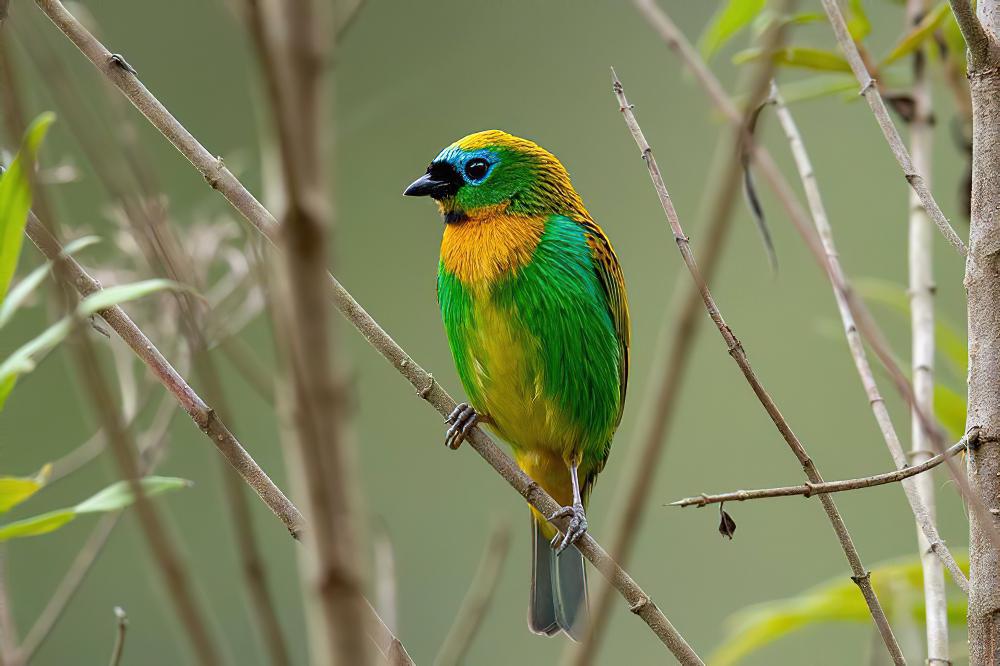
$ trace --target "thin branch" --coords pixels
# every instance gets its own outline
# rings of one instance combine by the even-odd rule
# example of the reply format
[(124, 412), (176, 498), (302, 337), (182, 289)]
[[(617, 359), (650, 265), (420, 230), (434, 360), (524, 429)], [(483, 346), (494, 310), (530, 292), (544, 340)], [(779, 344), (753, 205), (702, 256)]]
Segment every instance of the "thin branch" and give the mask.
[[(634, 0), (637, 9), (694, 76), (717, 109), (735, 126), (741, 121), (740, 112), (694, 48), (665, 12), (652, 0)], [(773, 190), (779, 202), (803, 239), (815, 260), (831, 280), (836, 279), (837, 273), (830, 270), (827, 256), (795, 194), (767, 150), (763, 146), (754, 145), (752, 155), (756, 167)], [(837, 284), (836, 289), (845, 296), (861, 332), (891, 376), (894, 385), (909, 406), (913, 405), (913, 394), (906, 377), (898, 367), (865, 304), (854, 296), (847, 284)], [(934, 551), (953, 575), (960, 587), (967, 590), (967, 580), (942, 542)], [(983, 504), (967, 490), (968, 483), (963, 472), (950, 463), (948, 469), (966, 500), (976, 510)], [(926, 431), (933, 437), (938, 431), (931, 418), (918, 405), (916, 412), (920, 415)], [(935, 437), (933, 441), (939, 454), (944, 450), (943, 439)]]
[[(934, 377), (935, 343), (933, 253), (934, 232), (928, 217), (915, 193), (911, 191), (908, 197), (908, 249), (911, 332), (911, 374), (916, 406), (926, 412), (934, 413)], [(950, 664), (948, 608), (944, 574), (940, 560), (933, 555), (934, 542), (929, 539), (923, 526), (918, 523), (917, 539), (923, 574), (923, 587), (925, 603), (925, 628), (928, 664)], [(930, 180), (933, 150), (933, 136), (931, 82), (927, 72), (928, 54), (927, 48), (921, 47), (914, 51), (912, 58), (914, 108), (910, 128), (910, 145), (915, 167)], [(916, 410), (911, 410), (911, 462), (919, 462), (931, 455), (931, 444)], [(932, 523), (936, 520), (934, 475), (928, 474), (914, 480), (912, 486), (927, 512), (927, 516)], [(930, 6), (929, 0), (907, 0), (905, 22), (907, 28), (918, 24)]]
[(118, 666), (121, 662), (128, 623), (128, 619), (124, 610), (120, 607), (115, 606), (114, 611), (116, 619), (116, 636), (109, 664), (112, 666)]
[(934, 199), (922, 174), (917, 171), (912, 161), (911, 156), (897, 130), (873, 79), (868, 70), (849, 31), (837, 0), (821, 0), (834, 31), (837, 41), (845, 55), (856, 78), (861, 86), (861, 93), (868, 103), (890, 148), (906, 179), (930, 217), (949, 243), (965, 257), (968, 253), (967, 247), (955, 231)]
[(974, 431), (951, 447), (943, 454), (936, 455), (920, 464), (876, 475), (854, 479), (815, 483), (806, 483), (798, 485), (755, 490), (741, 490), (720, 494), (706, 494), (685, 498), (671, 503), (670, 506), (683, 507), (695, 506), (700, 508), (712, 504), (727, 502), (737, 502), (778, 497), (799, 496), (809, 497), (830, 493), (842, 492), (873, 487), (903, 481), (932, 469), (951, 457), (979, 444), (979, 431)]
[[(888, 408), (880, 392), (846, 294), (848, 282), (840, 262), (831, 227), (819, 189), (813, 166), (793, 117), (774, 86), (772, 94), (780, 124), (789, 142), (803, 186), (815, 226), (826, 254), (826, 266), (852, 358), (882, 436), (898, 470), (906, 468), (908, 460), (892, 422)], [(944, 545), (936, 527), (933, 516), (915, 483), (904, 483), (903, 488), (921, 533), (927, 539), (928, 547), (932, 552)], [(940, 559), (949, 569), (960, 588), (967, 589), (968, 582), (950, 553), (945, 551)], [(924, 434), (919, 419), (915, 416), (919, 433)], [(949, 456), (942, 456), (939, 461), (945, 461)]]
[[(822, 483), (823, 479), (801, 443), (780, 411), (753, 371), (743, 347), (724, 320), (712, 295), (699, 270), (688, 239), (683, 230), (650, 147), (639, 126), (619, 80), (612, 70), (615, 94), (625, 122), (637, 145), (647, 168), (681, 255), (700, 291), (708, 313), (718, 329), (732, 357), (773, 422), (802, 466), (810, 482)], [(881, 605), (871, 585), (870, 574), (865, 568), (838, 509), (829, 495), (821, 495), (821, 501), (851, 567), (854, 581), (859, 587), (890, 655), (896, 664), (906, 664)]]
[(322, 2), (307, 0), (281, 7), (280, 17), (273, 15), (264, 24), (261, 57), (272, 65), (266, 75), (278, 77), (272, 83), (277, 96), (269, 99), (280, 150), (286, 209), (282, 217), (280, 240), (284, 293), (277, 303), (281, 319), (291, 395), (294, 455), (303, 496), (313, 529), (305, 543), (312, 553), (302, 574), (307, 596), (306, 611), (317, 617), (306, 625), (312, 635), (313, 659), (317, 663), (366, 665), (371, 662), (364, 604), (360, 543), (359, 496), (353, 442), (346, 432), (348, 394), (339, 363), (339, 348), (328, 318), (329, 306), (323, 287), (328, 265), (326, 250), (332, 224), (327, 178), (324, 130), (329, 123), (328, 110), (324, 105), (327, 79), (322, 70), (327, 45), (335, 38)]
[(383, 621), (394, 631), (398, 630), (398, 603), (397, 570), (393, 545), (385, 525), (381, 523), (377, 529), (374, 538), (374, 569), (375, 607)]
[[(72, 16), (58, 0), (36, 0), (36, 4), (49, 18), (80, 50), (192, 164), (256, 230), (273, 243), (277, 234), (277, 224), (274, 218), (226, 167), (197, 141), (142, 84), (130, 68), (126, 68)], [(363, 336), (418, 392), (443, 417), (456, 407), (454, 399), (390, 337), (333, 276), (328, 275), (329, 283), (335, 305)], [(649, 596), (608, 554), (592, 536), (586, 534), (575, 546), (620, 592), (632, 612), (640, 617), (683, 664), (703, 664), (701, 660)], [(560, 507), (546, 492), (519, 469), (485, 432), (474, 427), (467, 440), (472, 448), (521, 495), (543, 515), (551, 515)], [(568, 519), (559, 519), (555, 522), (557, 529), (564, 530)], [(388, 640), (379, 645), (391, 645)], [(386, 630), (382, 637), (391, 636)]]
[[(196, 661), (204, 666), (210, 666), (221, 663), (218, 648), (209, 632), (207, 620), (196, 598), (189, 569), (177, 549), (175, 539), (170, 535), (157, 510), (146, 496), (140, 483), (142, 472), (133, 441), (124, 424), (108, 385), (92, 344), (85, 332), (75, 329), (71, 345), (79, 367), (81, 377), (87, 386), (87, 395), (104, 427), (122, 477), (127, 481), (134, 499), (138, 521), (152, 557), (177, 616), (188, 637)], [(72, 279), (66, 268), (57, 266), (57, 271), (64, 280)]]
[(968, 48), (969, 66), (970, 72), (983, 66), (989, 61), (989, 57), (992, 47), (990, 38), (974, 11), (971, 0), (950, 0), (951, 9)]
[[(122, 516), (121, 511), (101, 518), (81, 547), (40, 614), (28, 631), (18, 651), (18, 656), (23, 663), (30, 663), (32, 656), (50, 634), (99, 556)], [(144, 442), (140, 451), (144, 475), (152, 473), (159, 462), (159, 453), (167, 440), (168, 429), (176, 411), (171, 397), (166, 395), (150, 427), (140, 437)]]
[[(670, 319), (675, 335), (661, 373), (653, 372), (661, 378), (655, 391), (647, 394), (640, 409), (643, 418), (638, 429), (638, 453), (630, 476), (618, 485), (626, 499), (623, 510), (616, 512), (611, 553), (618, 563), (628, 564), (633, 546), (640, 532), (639, 525), (648, 505), (658, 463), (665, 445), (665, 434), (672, 420), (698, 326), (701, 322), (702, 302), (698, 286), (683, 277), (687, 270), (683, 265), (673, 283), (684, 286), (686, 290), (681, 311)], [(754, 144), (749, 129), (752, 115), (766, 96), (776, 61), (766, 55), (754, 69), (746, 86), (748, 94), (743, 110), (738, 112), (730, 135), (721, 142), (720, 167), (707, 181), (716, 184), (709, 192), (710, 207), (704, 249), (700, 262), (706, 282), (711, 282), (721, 251), (744, 170), (741, 160), (733, 159), (745, 146)], [(602, 583), (595, 592), (590, 622), (582, 642), (568, 644), (566, 649), (567, 661), (575, 666), (587, 666), (597, 661), (602, 638), (611, 617), (613, 596), (610, 586)], [(762, 52), (773, 54), (784, 41), (787, 22), (775, 21), (761, 38)], [(777, 6), (776, 11), (786, 13), (788, 6)], [(662, 336), (660, 345), (666, 346), (666, 339)]]
[(490, 606), (499, 581), (501, 571), (508, 554), (510, 542), (510, 526), (505, 522), (500, 522), (492, 530), (470, 586), (434, 662), (435, 666), (458, 666), (466, 661), (466, 655), (472, 644)]
[(20, 655), (17, 649), (17, 630), (15, 626), (7, 581), (7, 559), (5, 546), (0, 543), (0, 666), (17, 666), (27, 662), (20, 659)]
[[(228, 461), (284, 524), (296, 539), (304, 530), (304, 519), (295, 507), (274, 484), (215, 413), (175, 370), (148, 338), (119, 306), (113, 306), (98, 313), (144, 362)], [(62, 247), (34, 215), (30, 213), (26, 231), (32, 241), (47, 258), (55, 260), (61, 255)], [(93, 278), (71, 257), (63, 261), (75, 288), (82, 298), (101, 290), (101, 285)]]

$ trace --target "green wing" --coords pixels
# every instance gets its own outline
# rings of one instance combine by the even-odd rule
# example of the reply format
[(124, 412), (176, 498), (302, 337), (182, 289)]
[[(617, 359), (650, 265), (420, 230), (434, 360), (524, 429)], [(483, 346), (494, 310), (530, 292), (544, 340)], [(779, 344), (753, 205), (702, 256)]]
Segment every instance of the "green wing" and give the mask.
[(621, 354), (619, 362), (620, 388), (620, 404), (618, 418), (620, 420), (625, 401), (629, 368), (630, 322), (626, 290), (622, 269), (609, 240), (600, 227), (592, 219), (577, 220), (583, 228), (590, 249), (594, 267), (605, 294), (610, 315), (615, 328)]

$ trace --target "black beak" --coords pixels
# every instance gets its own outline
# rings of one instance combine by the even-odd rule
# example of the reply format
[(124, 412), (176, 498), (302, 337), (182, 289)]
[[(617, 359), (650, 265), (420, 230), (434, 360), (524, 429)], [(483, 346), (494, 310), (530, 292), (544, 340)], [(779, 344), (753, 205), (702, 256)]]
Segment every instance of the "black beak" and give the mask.
[(408, 186), (402, 193), (406, 196), (429, 196), (435, 199), (442, 199), (454, 196), (464, 182), (460, 175), (456, 173), (454, 169), (449, 163), (436, 162), (431, 164), (426, 173)]
[(434, 192), (442, 188), (446, 183), (435, 179), (430, 173), (423, 175), (408, 186), (403, 193), (406, 196), (432, 196)]

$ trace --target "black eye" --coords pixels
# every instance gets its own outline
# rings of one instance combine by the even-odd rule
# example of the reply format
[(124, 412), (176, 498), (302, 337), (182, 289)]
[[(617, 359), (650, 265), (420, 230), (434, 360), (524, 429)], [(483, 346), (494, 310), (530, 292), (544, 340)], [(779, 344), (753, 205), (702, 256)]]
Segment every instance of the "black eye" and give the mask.
[(484, 158), (473, 158), (466, 163), (465, 168), (465, 174), (468, 179), (472, 181), (480, 181), (485, 177), (489, 169), (489, 164)]

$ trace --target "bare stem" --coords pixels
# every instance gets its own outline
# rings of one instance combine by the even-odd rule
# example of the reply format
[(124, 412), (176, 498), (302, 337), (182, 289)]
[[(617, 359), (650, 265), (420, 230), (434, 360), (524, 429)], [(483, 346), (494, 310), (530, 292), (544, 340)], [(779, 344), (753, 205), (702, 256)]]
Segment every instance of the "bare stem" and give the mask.
[(921, 474), (932, 469), (942, 463), (945, 459), (978, 445), (978, 432), (973, 432), (948, 449), (944, 454), (938, 454), (918, 465), (910, 466), (890, 472), (860, 478), (819, 483), (806, 483), (798, 485), (755, 490), (741, 490), (719, 494), (704, 494), (681, 499), (669, 505), (683, 508), (691, 506), (702, 507), (712, 504), (727, 502), (737, 502), (778, 497), (799, 496), (810, 497), (823, 494), (849, 491), (868, 488), (902, 481)]
[(821, 0), (834, 31), (837, 41), (861, 87), (861, 93), (868, 103), (890, 148), (906, 179), (930, 217), (943, 235), (954, 248), (964, 256), (969, 254), (965, 244), (954, 230), (934, 199), (922, 174), (917, 170), (905, 145), (891, 118), (880, 93), (863, 60), (856, 44), (850, 34), (837, 0)]
[(968, 47), (970, 69), (976, 69), (988, 62), (991, 49), (990, 37), (977, 17), (973, 8), (972, 0), (950, 0), (951, 8), (964, 39)]
[(500, 522), (493, 529), (490, 535), (480, 562), (454, 621), (434, 661), (435, 666), (457, 666), (465, 662), (467, 653), (472, 644), (492, 601), (499, 579), (502, 568), (508, 554), (510, 542), (510, 526), (505, 522)]
[(140, 481), (142, 472), (133, 441), (126, 428), (109, 389), (92, 343), (77, 329), (72, 342), (82, 378), (88, 386), (87, 394), (103, 425), (122, 476), (128, 482), (135, 501), (135, 508), (144, 537), (180, 623), (185, 630), (197, 663), (207, 666), (221, 663), (220, 656), (199, 603), (196, 599), (189, 569), (177, 549), (175, 540), (168, 532), (158, 512), (144, 493)]
[[(772, 93), (780, 124), (790, 144), (816, 229), (826, 255), (826, 265), (851, 356), (883, 438), (898, 469), (906, 468), (908, 460), (892, 421), (886, 404), (880, 392), (847, 296), (847, 279), (841, 265), (833, 237), (833, 231), (823, 203), (814, 169), (797, 126), (789, 110), (781, 98), (775, 85)], [(930, 552), (944, 546), (935, 524), (932, 511), (928, 508), (915, 483), (904, 483), (903, 488), (922, 535), (928, 542), (927, 548)], [(967, 581), (949, 552), (943, 550), (941, 560), (946, 563), (960, 588), (967, 589)], [(924, 431), (919, 419), (915, 414), (916, 424), (922, 435)], [(939, 462), (949, 458), (942, 455)]]
[[(634, 0), (637, 9), (694, 76), (715, 106), (734, 126), (741, 122), (741, 114), (694, 48), (665, 12), (652, 0)], [(835, 281), (840, 273), (830, 270), (828, 256), (819, 239), (813, 232), (809, 217), (802, 208), (788, 183), (764, 146), (755, 145), (752, 154), (755, 166), (773, 191), (818, 264), (831, 280)], [(906, 377), (896, 364), (876, 324), (862, 301), (856, 298), (846, 283), (835, 284), (836, 292), (843, 293), (850, 307), (859, 329), (893, 379), (893, 384), (908, 405), (913, 405), (913, 393)], [(968, 481), (950, 458), (948, 470), (972, 509), (978, 512), (984, 511), (982, 501), (968, 492)], [(934, 550), (962, 589), (967, 589), (967, 580), (942, 541)], [(932, 418), (917, 406), (915, 413), (920, 417), (925, 431), (932, 434), (934, 446), (938, 453), (943, 452), (944, 446)]]
[[(36, 0), (36, 4), (49, 18), (80, 50), (192, 164), (254, 228), (271, 241), (275, 240), (277, 223), (274, 218), (226, 167), (193, 137), (141, 83), (134, 73), (125, 67), (56, 0)], [(363, 336), (417, 391), (419, 395), (444, 417), (456, 407), (454, 399), (390, 337), (333, 276), (328, 275), (334, 305)], [(683, 665), (704, 663), (647, 594), (608, 554), (593, 537), (587, 534), (576, 544), (578, 549), (618, 590), (633, 613), (640, 617)], [(561, 507), (517, 466), (482, 430), (474, 428), (468, 439), (470, 446), (524, 498), (544, 515), (550, 515)], [(379, 645), (388, 646), (382, 653), (398, 654), (398, 642), (381, 623), (376, 629)], [(564, 530), (567, 522), (562, 519), (555, 522), (558, 529)]]
[[(909, 212), (908, 262), (911, 327), (911, 373), (915, 403), (918, 408), (929, 413), (934, 412), (934, 373), (935, 347), (933, 253), (934, 231), (918, 197), (911, 191), (908, 198)], [(940, 561), (932, 554), (933, 543), (918, 520), (917, 539), (923, 574), (928, 664), (950, 664), (948, 609), (944, 575)], [(913, 85), (912, 94), (914, 102), (913, 117), (910, 123), (910, 147), (916, 169), (930, 179), (933, 153), (933, 135), (931, 85), (927, 70), (927, 50), (921, 47), (912, 56)], [(911, 410), (911, 462), (918, 462), (932, 455), (932, 444), (916, 410)], [(935, 521), (935, 487), (933, 474), (926, 474), (914, 480), (912, 486), (926, 510), (929, 520)], [(929, 0), (908, 0), (905, 15), (907, 28), (917, 24), (929, 8)]]
[[(658, 373), (661, 379), (655, 392), (648, 394), (640, 411), (644, 416), (638, 431), (639, 451), (631, 477), (618, 484), (626, 498), (623, 511), (617, 512), (611, 552), (618, 563), (628, 563), (648, 501), (664, 445), (666, 431), (671, 422), (697, 328), (701, 320), (702, 301), (697, 285), (686, 280), (680, 275), (673, 283), (687, 287), (681, 311), (670, 319), (674, 333), (673, 342), (662, 372)], [(710, 202), (709, 220), (701, 264), (706, 281), (711, 281), (729, 224), (743, 171), (741, 161), (733, 158), (745, 146), (754, 142), (747, 129), (751, 116), (766, 96), (775, 63), (772, 57), (764, 57), (753, 71), (747, 86), (748, 96), (743, 110), (737, 113), (731, 134), (722, 141), (720, 170), (707, 181), (718, 184), (709, 191)], [(613, 608), (611, 587), (605, 584), (597, 587), (590, 624), (582, 642), (567, 645), (568, 661), (576, 666), (587, 666), (597, 661), (601, 642)], [(786, 24), (777, 20), (761, 38), (763, 53), (774, 53), (784, 41)], [(788, 2), (776, 9), (785, 13)], [(687, 269), (680, 266), (682, 275)]]
[[(822, 483), (823, 479), (801, 443), (769, 394), (758, 379), (741, 344), (723, 318), (713, 297), (699, 270), (688, 239), (683, 230), (651, 149), (640, 128), (620, 82), (612, 70), (614, 91), (626, 124), (640, 151), (668, 221), (682, 258), (699, 289), (709, 315), (721, 334), (731, 356), (737, 364), (757, 397), (801, 465), (811, 483)], [(824, 493), (821, 501), (851, 567), (854, 581), (859, 587), (890, 655), (896, 664), (906, 664), (885, 614), (870, 582), (870, 573), (864, 567), (853, 541), (831, 496)]]
[[(98, 313), (149, 368), (228, 461), (282, 522), (294, 537), (298, 537), (304, 529), (304, 520), (296, 508), (258, 465), (212, 409), (201, 398), (176, 371), (120, 306), (113, 306)], [(62, 247), (35, 216), (30, 214), (26, 232), (34, 244), (49, 258), (54, 260), (61, 256)], [(101, 285), (93, 278), (71, 257), (62, 260), (75, 288), (82, 298), (101, 290)]]
[(264, 22), (260, 45), (274, 93), (269, 99), (280, 151), (286, 206), (279, 237), (284, 269), (279, 314), (285, 320), (282, 339), (287, 352), (289, 381), (291, 389), (294, 457), (299, 467), (300, 493), (306, 503), (313, 531), (305, 543), (310, 552), (303, 575), (307, 597), (306, 610), (316, 618), (306, 624), (312, 634), (313, 660), (327, 664), (369, 664), (372, 657), (366, 637), (361, 559), (355, 457), (345, 426), (347, 393), (328, 316), (329, 306), (324, 289), (328, 262), (326, 250), (332, 225), (327, 178), (328, 169), (323, 130), (329, 123), (322, 66), (328, 45), (332, 48), (336, 39), (321, 1), (307, 0), (281, 7), (273, 2), (271, 15)]
[(128, 619), (124, 610), (119, 607), (115, 607), (114, 612), (116, 619), (116, 636), (109, 664), (112, 666), (118, 666), (121, 662), (128, 623)]

